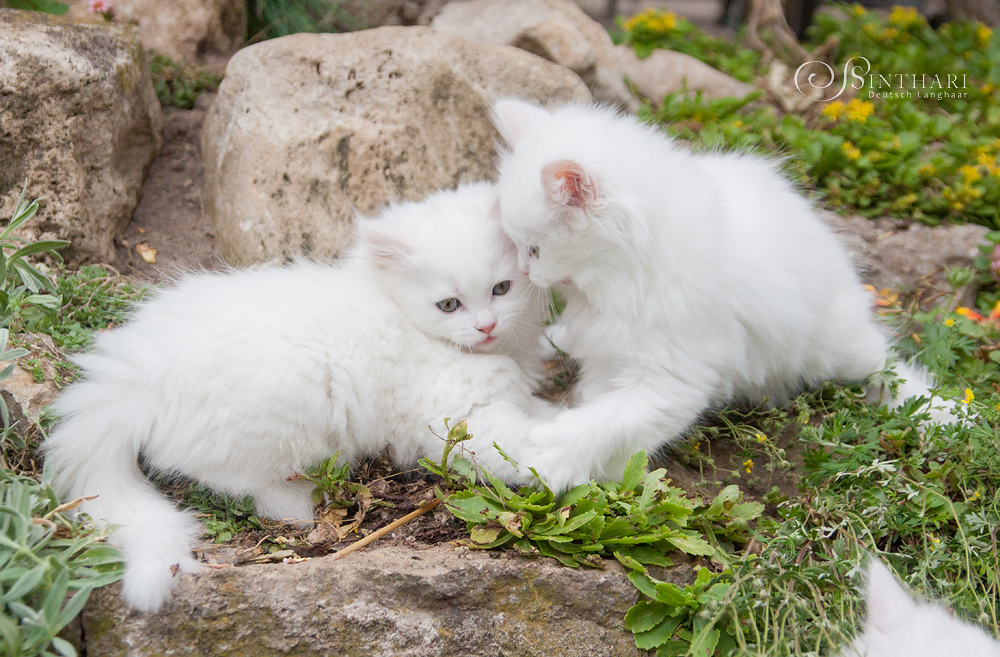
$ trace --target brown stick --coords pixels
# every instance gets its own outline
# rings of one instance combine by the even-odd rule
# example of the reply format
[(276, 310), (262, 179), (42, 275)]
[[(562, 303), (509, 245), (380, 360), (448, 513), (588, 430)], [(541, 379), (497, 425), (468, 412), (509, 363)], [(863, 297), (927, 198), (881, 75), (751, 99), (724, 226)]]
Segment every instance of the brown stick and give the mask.
[(364, 547), (401, 526), (430, 511), (437, 507), (440, 503), (440, 499), (434, 499), (434, 500), (384, 527), (349, 545), (332, 556), (331, 560), (336, 560), (346, 556), (351, 553)]

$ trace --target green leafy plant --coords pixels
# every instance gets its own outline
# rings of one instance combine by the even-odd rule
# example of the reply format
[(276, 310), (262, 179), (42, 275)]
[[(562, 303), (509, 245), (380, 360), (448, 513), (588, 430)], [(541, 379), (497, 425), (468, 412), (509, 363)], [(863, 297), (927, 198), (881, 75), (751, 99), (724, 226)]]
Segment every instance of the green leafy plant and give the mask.
[[(21, 348), (7, 349), (7, 342), (9, 337), (9, 333), (7, 329), (0, 329), (0, 362), (12, 361), (16, 361), (16, 359), (29, 353), (26, 349)], [(9, 409), (4, 398), (0, 396), (0, 417), (2, 417), (3, 427), (7, 428), (10, 423)], [(16, 364), (12, 362), (0, 371), (0, 384), (12, 374)]]
[(8, 8), (41, 12), (56, 15), (63, 15), (68, 11), (69, 6), (56, 0), (5, 0), (5, 4)]
[(192, 109), (198, 96), (202, 93), (216, 91), (221, 81), (221, 76), (196, 65), (178, 63), (164, 55), (155, 54), (151, 57), (149, 65), (154, 88), (161, 105), (168, 105), (188, 109)]
[(672, 567), (671, 553), (708, 557), (720, 565), (732, 561), (731, 545), (748, 541), (749, 524), (763, 512), (763, 504), (743, 501), (737, 486), (725, 487), (708, 506), (665, 481), (663, 468), (646, 473), (648, 458), (640, 451), (629, 460), (621, 482), (587, 483), (558, 496), (543, 484), (539, 489), (524, 487), (515, 492), (487, 471), (478, 473), (489, 485), (477, 485), (474, 465), (460, 453), (450, 456), (454, 449), (470, 438), (465, 421), (450, 427), (440, 463), (424, 458), (421, 465), (440, 475), (451, 490), (435, 489), (450, 513), (465, 521), (470, 534), (468, 545), (479, 550), (510, 546), (524, 557), (548, 556), (567, 566), (603, 568), (602, 558), (615, 558), (630, 570), (629, 580), (654, 601), (638, 603), (626, 616), (626, 626), (636, 633), (636, 645), (644, 649), (688, 647), (692, 650), (708, 647), (714, 649), (722, 630), (705, 630), (699, 614), (712, 596), (720, 594), (727, 586), (702, 567), (693, 583), (684, 588), (654, 579), (647, 567)]
[(28, 185), (26, 181), (11, 218), (0, 232), (0, 326), (36, 326), (40, 321), (54, 316), (61, 303), (61, 298), (56, 292), (56, 288), (50, 277), (28, 261), (26, 257), (48, 254), (58, 259), (57, 250), (67, 245), (64, 240), (47, 240), (32, 242), (13, 234), (33, 218), (38, 211), (40, 198), (29, 203), (23, 199)]
[(0, 473), (0, 652), (13, 657), (38, 655), (71, 657), (77, 654), (72, 644), (57, 635), (82, 609), (92, 591), (120, 579), (123, 558), (116, 548), (102, 542), (102, 534), (85, 528), (64, 515), (74, 504), (60, 505), (52, 487), (28, 477), (14, 474), (4, 469)]
[[(793, 181), (817, 188), (817, 194), (831, 207), (869, 217), (902, 216), (933, 224), (949, 219), (1000, 228), (1000, 42), (988, 27), (974, 22), (952, 22), (935, 31), (912, 9), (896, 8), (887, 18), (857, 6), (843, 6), (839, 17), (821, 13), (810, 33), (811, 46), (835, 36), (841, 42), (833, 69), (840, 72), (851, 58), (865, 57), (872, 69), (859, 90), (849, 86), (842, 97), (804, 114), (783, 114), (771, 106), (731, 99), (709, 100), (683, 93), (669, 95), (657, 112), (647, 107), (642, 115), (670, 133), (705, 148), (752, 148), (785, 156)], [(744, 59), (718, 55), (725, 49), (680, 20), (652, 10), (623, 23), (627, 40), (641, 56), (656, 47), (677, 48), (743, 80), (764, 74), (753, 51), (729, 46), (747, 54)], [(961, 89), (888, 88), (886, 80), (915, 74), (937, 76), (939, 88), (952, 79)], [(837, 79), (834, 85), (838, 90), (845, 80)]]

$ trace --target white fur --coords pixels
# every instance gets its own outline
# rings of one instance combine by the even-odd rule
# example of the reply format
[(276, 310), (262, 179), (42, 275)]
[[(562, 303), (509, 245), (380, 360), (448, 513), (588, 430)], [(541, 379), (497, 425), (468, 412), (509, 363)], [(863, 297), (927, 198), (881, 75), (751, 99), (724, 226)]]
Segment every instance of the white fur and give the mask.
[[(389, 444), (399, 465), (411, 468), (422, 455), (440, 458), (445, 418), (467, 419), (474, 438), (466, 445), (482, 464), (509, 481), (518, 476), (491, 446), (511, 443), (527, 434), (531, 415), (546, 414), (549, 406), (531, 396), (532, 380), (513, 359), (535, 373), (545, 294), (517, 272), (514, 248), (489, 212), (496, 198), (493, 187), (484, 183), (436, 194), (424, 202), (391, 206), (379, 218), (359, 220), (360, 245), (334, 266), (303, 262), (283, 268), (188, 276), (140, 307), (127, 326), (99, 335), (91, 352), (75, 358), (84, 373), (52, 406), (62, 420), (45, 444), (46, 461), (64, 498), (99, 495), (81, 506), (95, 521), (120, 525), (110, 538), (126, 552), (125, 596), (137, 610), (158, 610), (176, 582), (170, 566), (192, 573), (199, 566), (189, 551), (201, 528), (189, 514), (181, 513), (149, 484), (136, 464), (139, 454), (157, 471), (181, 473), (228, 495), (253, 495), (260, 515), (311, 522), (310, 485), (285, 479), (341, 449), (343, 460), (376, 454)], [(460, 297), (464, 306), (450, 315), (435, 306), (446, 297)], [(483, 345), (486, 334), (476, 328), (496, 322), (494, 343)], [(505, 279), (513, 282), (507, 295), (492, 295), (494, 286)]]
[[(637, 450), (653, 451), (678, 437), (704, 410), (739, 398), (781, 404), (798, 391), (830, 379), (845, 382), (862, 381), (885, 366), (890, 345), (871, 311), (871, 302), (836, 237), (770, 161), (743, 154), (692, 154), (652, 127), (602, 108), (570, 105), (551, 112), (518, 100), (505, 100), (495, 105), (496, 124), (512, 149), (502, 159), (499, 187), (502, 226), (518, 246), (520, 267), (540, 286), (560, 285), (567, 306), (552, 337), (583, 364), (576, 406), (532, 430), (524, 455), (553, 489), (564, 489), (591, 479), (619, 478), (627, 458)], [(928, 381), (917, 369), (903, 366), (904, 395), (927, 394)], [(937, 420), (951, 420), (946, 410), (935, 410)]]
[(850, 645), (841, 651), (840, 657), (1000, 657), (1000, 645), (980, 628), (963, 622), (938, 605), (914, 601), (883, 564), (873, 558), (868, 565), (866, 591), (867, 615), (863, 631)]

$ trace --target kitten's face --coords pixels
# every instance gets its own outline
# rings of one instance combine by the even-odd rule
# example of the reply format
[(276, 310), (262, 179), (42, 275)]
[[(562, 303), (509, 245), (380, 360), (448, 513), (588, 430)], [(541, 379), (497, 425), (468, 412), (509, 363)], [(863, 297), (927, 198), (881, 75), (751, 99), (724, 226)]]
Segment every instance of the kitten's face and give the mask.
[(454, 192), (439, 192), (422, 203), (401, 205), (390, 209), (379, 219), (371, 220), (381, 236), (395, 239), (396, 253), (385, 260), (382, 270), (390, 292), (403, 313), (421, 332), (444, 340), (470, 351), (485, 353), (510, 353), (516, 345), (519, 323), (540, 321), (538, 301), (541, 291), (518, 271), (516, 248), (503, 233), (497, 220), (488, 215), (495, 202), (495, 190), (487, 184), (460, 188)]
[(526, 272), (536, 285), (548, 287), (560, 281), (569, 282), (601, 260), (602, 251), (598, 225), (593, 219), (603, 205), (602, 187), (592, 173), (572, 159), (538, 159), (542, 156), (532, 148), (518, 148), (520, 143), (529, 141), (529, 146), (544, 138), (551, 116), (547, 111), (519, 101), (502, 101), (495, 106), (495, 122), (513, 150), (503, 158), (498, 186), (501, 221), (504, 230), (517, 245), (520, 270)]

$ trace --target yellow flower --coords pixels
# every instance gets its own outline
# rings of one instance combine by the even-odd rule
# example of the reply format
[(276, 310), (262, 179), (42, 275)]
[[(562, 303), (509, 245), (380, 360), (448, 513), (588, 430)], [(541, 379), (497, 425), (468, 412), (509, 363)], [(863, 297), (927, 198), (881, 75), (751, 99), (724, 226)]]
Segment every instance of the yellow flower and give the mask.
[(984, 152), (980, 152), (977, 156), (976, 160), (978, 165), (989, 166), (996, 163), (996, 158), (991, 156)]
[(741, 120), (738, 120), (734, 121), (733, 126), (737, 128), (740, 128), (744, 126), (744, 124)]
[(977, 166), (969, 165), (962, 165), (959, 170), (963, 178), (967, 182), (971, 182), (979, 180), (981, 176), (980, 172)]
[(752, 468), (754, 464), (752, 460), (750, 459), (747, 460), (743, 462), (743, 466), (748, 474), (752, 472)]
[(879, 36), (884, 41), (890, 41), (898, 36), (899, 36), (899, 32), (896, 28), (888, 27), (883, 29)]
[(980, 92), (984, 95), (988, 95), (992, 93), (995, 88), (993, 84), (989, 83), (984, 85), (980, 88)]
[(980, 23), (976, 29), (976, 41), (980, 48), (985, 49), (991, 39), (992, 31), (989, 27)]
[(974, 399), (974, 392), (969, 388), (965, 388), (965, 395), (963, 401), (963, 403), (967, 405), (971, 403)]
[(929, 537), (934, 544), (936, 546), (941, 543), (941, 540), (935, 535), (930, 533)]
[(924, 21), (915, 7), (908, 7), (894, 6), (890, 14), (889, 21), (905, 29), (913, 25), (918, 25)]
[(842, 145), (842, 150), (847, 158), (852, 161), (859, 159), (861, 155), (861, 151), (848, 141), (845, 141)]
[(851, 8), (852, 13), (854, 17), (858, 18), (864, 16), (866, 12), (865, 8), (859, 4), (854, 4)]
[(836, 99), (835, 101), (829, 102), (824, 108), (821, 113), (825, 116), (833, 120), (838, 119), (844, 111), (845, 107), (844, 103)]
[(927, 164), (919, 167), (918, 173), (923, 176), (928, 176), (932, 175), (936, 173), (936, 169), (933, 164)]
[(625, 31), (632, 31), (641, 28), (658, 33), (670, 32), (676, 28), (678, 20), (678, 16), (672, 12), (664, 12), (653, 9), (648, 9), (634, 16), (625, 21), (622, 26)]
[(944, 321), (945, 325), (949, 327), (953, 326), (955, 322), (953, 319), (949, 318)]
[(760, 433), (756, 433), (755, 436), (756, 440), (760, 443), (764, 443), (768, 440), (766, 434)]
[(700, 441), (696, 443), (695, 443), (693, 447), (693, 451), (698, 451), (698, 450), (700, 446)]
[(972, 492), (969, 496), (969, 501), (974, 501), (980, 498), (980, 492), (977, 490)]
[(872, 103), (860, 100), (855, 98), (850, 101), (846, 106), (845, 111), (846, 116), (849, 120), (864, 123), (868, 117), (873, 113), (874, 107)]

